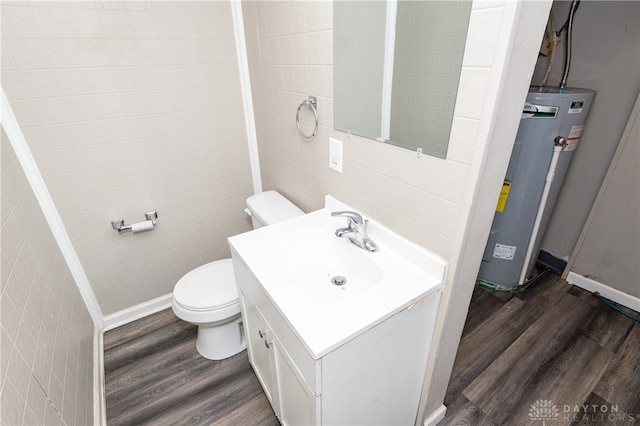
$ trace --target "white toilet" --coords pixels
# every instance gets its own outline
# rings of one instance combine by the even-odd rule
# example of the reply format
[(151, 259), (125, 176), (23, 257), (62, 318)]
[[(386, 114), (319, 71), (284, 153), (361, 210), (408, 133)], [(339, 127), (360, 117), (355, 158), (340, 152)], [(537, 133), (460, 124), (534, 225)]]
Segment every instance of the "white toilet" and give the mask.
[[(245, 349), (246, 345), (243, 333), (238, 294), (231, 259), (223, 259), (203, 265), (185, 274), (175, 285), (173, 293), (172, 310), (177, 317), (185, 321), (198, 325), (196, 348), (203, 357), (214, 360), (221, 360), (236, 354)], [(266, 191), (247, 198), (247, 213), (251, 216), (254, 229), (299, 216), (305, 213), (276, 191)]]

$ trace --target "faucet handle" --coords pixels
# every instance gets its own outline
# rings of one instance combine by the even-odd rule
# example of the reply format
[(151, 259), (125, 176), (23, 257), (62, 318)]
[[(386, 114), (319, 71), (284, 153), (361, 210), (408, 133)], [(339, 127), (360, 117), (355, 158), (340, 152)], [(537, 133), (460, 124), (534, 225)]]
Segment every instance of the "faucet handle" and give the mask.
[(338, 211), (330, 213), (332, 214), (330, 215), (336, 217), (346, 217), (348, 220), (348, 224), (350, 228), (353, 225), (359, 225), (363, 223), (363, 221), (362, 217), (359, 213), (351, 211)]

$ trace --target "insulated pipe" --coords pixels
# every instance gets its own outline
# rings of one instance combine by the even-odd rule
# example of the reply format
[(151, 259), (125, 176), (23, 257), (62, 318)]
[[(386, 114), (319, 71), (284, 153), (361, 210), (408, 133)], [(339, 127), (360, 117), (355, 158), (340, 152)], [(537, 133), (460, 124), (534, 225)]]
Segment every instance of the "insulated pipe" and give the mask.
[(546, 178), (540, 203), (529, 242), (523, 265), (518, 283), (518, 286), (523, 285), (525, 281), (529, 263), (531, 258), (542, 218), (546, 205), (552, 182), (553, 182), (558, 162), (559, 157), (563, 147), (566, 145), (566, 138), (559, 136), (555, 138), (553, 153)]

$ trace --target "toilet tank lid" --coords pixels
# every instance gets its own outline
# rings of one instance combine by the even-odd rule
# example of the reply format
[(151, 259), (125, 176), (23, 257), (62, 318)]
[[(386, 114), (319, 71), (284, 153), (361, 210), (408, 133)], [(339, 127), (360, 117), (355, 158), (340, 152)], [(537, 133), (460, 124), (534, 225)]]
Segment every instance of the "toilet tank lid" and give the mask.
[(248, 198), (246, 202), (251, 214), (255, 216), (263, 225), (269, 225), (295, 217), (303, 215), (304, 212), (275, 190), (271, 190), (256, 194)]

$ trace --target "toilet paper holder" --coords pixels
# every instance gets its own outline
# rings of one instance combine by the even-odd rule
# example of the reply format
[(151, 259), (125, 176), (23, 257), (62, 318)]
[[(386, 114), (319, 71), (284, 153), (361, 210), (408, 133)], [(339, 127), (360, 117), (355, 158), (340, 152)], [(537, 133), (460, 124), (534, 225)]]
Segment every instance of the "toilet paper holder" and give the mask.
[[(132, 231), (134, 225), (141, 225), (145, 222), (139, 222), (135, 224), (125, 224), (124, 219), (112, 220), (111, 223), (112, 227), (120, 233), (125, 232)], [(153, 229), (157, 222), (158, 215), (156, 211), (150, 211), (145, 213), (146, 222), (151, 222), (151, 227), (145, 227), (145, 229), (140, 230), (148, 230)]]

